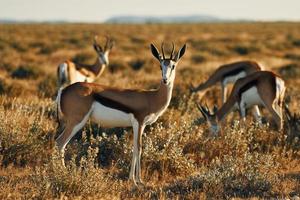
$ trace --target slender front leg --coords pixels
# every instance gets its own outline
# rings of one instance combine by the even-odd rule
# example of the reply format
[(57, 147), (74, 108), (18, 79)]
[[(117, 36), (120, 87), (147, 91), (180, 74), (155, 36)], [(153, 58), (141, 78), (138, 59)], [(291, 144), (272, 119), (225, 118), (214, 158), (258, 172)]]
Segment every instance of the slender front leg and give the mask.
[(244, 103), (242, 101), (239, 103), (239, 107), (240, 115), (242, 119), (244, 126), (246, 122), (246, 109)]
[(227, 89), (226, 85), (222, 83), (221, 88), (222, 86), (222, 104), (225, 104), (227, 97)]
[(262, 119), (259, 108), (256, 104), (253, 109), (253, 113), (255, 117), (256, 121), (259, 125), (260, 126), (262, 126)]
[(134, 136), (133, 147), (133, 154), (132, 159), (130, 172), (129, 179), (131, 179), (134, 183), (136, 186), (137, 184), (135, 179), (136, 165), (138, 154), (138, 142), (139, 126), (139, 122), (138, 124), (137, 120), (133, 119), (132, 122), (133, 132)]
[(145, 126), (144, 125), (140, 125), (142, 126), (139, 126), (138, 133), (137, 144), (138, 154), (136, 166), (136, 179), (138, 183), (143, 184), (142, 180), (141, 179), (141, 162), (142, 146), (142, 137)]

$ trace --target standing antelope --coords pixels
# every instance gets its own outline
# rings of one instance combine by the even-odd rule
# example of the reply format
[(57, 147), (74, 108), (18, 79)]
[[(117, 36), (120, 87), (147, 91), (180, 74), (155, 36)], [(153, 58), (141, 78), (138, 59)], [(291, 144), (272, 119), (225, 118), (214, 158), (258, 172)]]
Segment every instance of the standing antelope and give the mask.
[(64, 151), (65, 147), (70, 140), (86, 123), (89, 118), (98, 123), (103, 127), (133, 127), (134, 139), (133, 150), (133, 154), (129, 178), (133, 180), (134, 184), (141, 183), (141, 168), (142, 136), (145, 126), (154, 123), (164, 112), (170, 103), (175, 76), (175, 68), (181, 58), (184, 54), (186, 49), (186, 44), (181, 48), (176, 55), (172, 56), (175, 50), (174, 43), (170, 57), (165, 59), (163, 43), (161, 47), (162, 51), (162, 57), (154, 45), (151, 43), (151, 50), (154, 57), (160, 62), (160, 66), (162, 73), (162, 78), (159, 89), (153, 90), (134, 90), (114, 88), (93, 83), (87, 83), (81, 82), (70, 85), (64, 89), (60, 89), (57, 98), (59, 117), (65, 124), (64, 129), (56, 141), (62, 156), (62, 160), (64, 165)]
[(114, 43), (111, 39), (107, 37), (106, 43), (104, 49), (98, 44), (97, 40), (97, 36), (95, 36), (93, 46), (98, 56), (94, 64), (90, 65), (86, 64), (76, 63), (68, 60), (58, 66), (57, 72), (58, 78), (58, 86), (61, 87), (65, 84), (72, 84), (76, 82), (94, 82), (96, 78), (98, 78), (103, 72), (105, 68), (109, 63), (109, 58), (108, 60), (109, 53), (112, 48)]
[(212, 86), (219, 82), (221, 82), (222, 92), (222, 101), (223, 105), (226, 101), (227, 93), (227, 85), (230, 83), (234, 83), (240, 78), (242, 78), (254, 72), (262, 70), (258, 63), (254, 61), (239, 61), (241, 62), (236, 62), (220, 66), (209, 78), (207, 81), (197, 86), (196, 88), (192, 87), (192, 92), (196, 92), (207, 89), (207, 88)]
[(210, 111), (207, 106), (202, 106), (198, 105), (199, 110), (207, 121), (210, 127), (212, 133), (216, 134), (220, 131), (220, 127), (219, 123), (234, 109), (239, 109), (241, 117), (245, 122), (246, 109), (254, 105), (261, 105), (267, 108), (267, 109), (271, 114), (277, 125), (280, 131), (282, 129), (283, 125), (282, 109), (285, 92), (286, 87), (284, 81), (278, 76), (271, 72), (265, 71), (258, 71), (236, 81), (232, 91), (228, 99), (219, 110), (215, 107), (213, 115)]

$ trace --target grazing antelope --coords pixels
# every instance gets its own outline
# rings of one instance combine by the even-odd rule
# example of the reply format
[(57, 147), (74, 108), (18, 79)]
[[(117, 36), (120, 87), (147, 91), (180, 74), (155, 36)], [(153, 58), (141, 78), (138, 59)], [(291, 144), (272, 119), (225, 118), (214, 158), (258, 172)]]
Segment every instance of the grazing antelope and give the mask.
[(58, 86), (61, 87), (65, 84), (72, 84), (76, 82), (94, 82), (96, 78), (98, 78), (103, 72), (105, 68), (109, 63), (109, 58), (108, 60), (109, 53), (112, 48), (114, 44), (114, 43), (111, 39), (107, 37), (106, 43), (103, 49), (98, 43), (97, 40), (97, 36), (95, 36), (93, 46), (98, 56), (94, 64), (90, 65), (86, 64), (76, 63), (68, 60), (58, 66), (57, 72), (58, 78)]
[(283, 125), (282, 109), (285, 92), (286, 87), (284, 81), (278, 76), (271, 72), (267, 71), (258, 71), (236, 81), (232, 91), (228, 99), (219, 110), (216, 108), (214, 109), (214, 113), (211, 113), (207, 106), (202, 106), (198, 105), (199, 110), (207, 121), (210, 127), (212, 133), (216, 134), (220, 131), (220, 127), (219, 123), (234, 109), (239, 109), (241, 117), (245, 122), (246, 109), (254, 105), (261, 105), (267, 108), (273, 117), (280, 131), (282, 129)]
[(242, 78), (254, 72), (262, 70), (258, 63), (254, 61), (239, 61), (241, 62), (236, 62), (220, 66), (209, 78), (207, 81), (199, 85), (195, 88), (192, 86), (191, 90), (192, 92), (196, 92), (207, 89), (207, 88), (212, 86), (219, 82), (221, 82), (222, 92), (222, 101), (223, 105), (226, 101), (227, 93), (227, 85), (230, 83), (234, 83), (240, 78)]
[[(164, 112), (170, 103), (175, 76), (175, 69), (180, 59), (184, 55), (186, 48), (186, 44), (181, 48), (176, 55), (173, 55), (175, 49), (174, 44), (169, 58), (165, 58), (163, 44), (161, 45), (162, 53), (162, 57), (154, 45), (151, 43), (151, 50), (154, 57), (160, 62), (160, 66), (162, 73), (162, 79), (159, 88), (155, 90), (136, 90), (113, 88), (94, 83), (89, 83), (81, 82), (70, 85), (64, 89), (60, 89), (57, 98), (58, 108), (60, 121), (64, 122), (64, 129), (56, 141), (62, 156), (63, 156), (65, 147), (70, 140), (86, 123), (89, 118), (100, 124), (100, 126), (109, 128), (116, 127), (133, 127), (134, 138), (133, 153), (129, 178), (133, 180), (134, 184), (141, 183), (141, 166), (142, 136), (145, 126), (154, 123)], [(64, 157), (62, 159), (64, 165)]]
[(293, 115), (289, 108), (287, 104), (284, 105), (286, 115), (287, 125), (287, 131), (288, 135), (287, 140), (289, 143), (293, 141), (292, 140), (296, 137), (299, 137), (300, 133), (300, 117), (295, 112)]

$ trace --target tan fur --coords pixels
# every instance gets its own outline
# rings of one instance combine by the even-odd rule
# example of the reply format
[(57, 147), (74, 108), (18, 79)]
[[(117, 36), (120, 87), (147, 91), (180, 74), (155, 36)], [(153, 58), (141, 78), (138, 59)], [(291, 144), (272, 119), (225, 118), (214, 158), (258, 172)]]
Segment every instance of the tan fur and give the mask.
[[(284, 96), (285, 88), (284, 84), (282, 90), (278, 91), (277, 89), (276, 80), (277, 78), (283, 81), (280, 77), (275, 74), (271, 72), (265, 71), (258, 71), (244, 78), (239, 79), (235, 84), (231, 93), (228, 99), (224, 105), (213, 115), (207, 117), (211, 124), (216, 126), (217, 122), (223, 120), (226, 116), (228, 114), (233, 110), (235, 105), (239, 105), (241, 100), (240, 98), (242, 90), (247, 84), (254, 83), (251, 87), (256, 87), (258, 94), (261, 99), (263, 106), (266, 107), (271, 114), (280, 130), (282, 127), (282, 105)], [(248, 106), (253, 106), (252, 104)], [(247, 98), (246, 101), (247, 103)]]
[[(113, 43), (108, 37), (106, 43), (104, 50), (97, 42), (96, 36), (95, 38), (94, 44), (94, 48), (97, 54), (97, 57), (94, 63), (95, 64), (88, 64), (76, 63), (69, 60), (67, 60), (63, 63), (58, 66), (57, 70), (58, 82), (58, 86), (61, 87), (66, 84), (72, 84), (76, 82), (78, 82), (76, 74), (78, 73), (82, 75), (82, 79), (84, 76), (85, 78), (86, 79), (81, 81), (88, 82), (93, 82), (103, 73), (105, 68), (108, 64), (108, 56), (110, 51), (113, 46)], [(61, 74), (61, 68), (64, 63), (67, 67), (65, 76)], [(107, 62), (103, 61), (103, 57), (107, 58)]]
[(222, 90), (222, 102), (224, 103), (226, 100), (226, 94), (227, 96), (226, 88), (226, 84), (223, 83), (223, 80), (226, 79), (226, 74), (227, 74), (240, 68), (244, 68), (245, 75), (248, 75), (257, 71), (261, 71), (261, 68), (257, 62), (253, 61), (239, 61), (241, 62), (236, 62), (220, 66), (208, 79), (208, 80), (203, 83), (199, 84), (196, 88), (192, 88), (192, 91), (195, 92), (205, 90), (209, 87), (216, 84), (216, 83), (221, 82)]
[[(87, 83), (80, 82), (71, 85), (63, 90), (61, 98), (61, 108), (64, 118), (68, 120), (74, 120), (70, 118), (77, 118), (78, 115), (81, 120), (85, 116), (94, 101), (93, 94), (97, 93), (103, 96), (121, 103), (131, 108), (135, 111), (134, 115), (141, 123), (146, 116), (152, 113), (158, 112), (161, 108), (167, 104), (168, 99), (168, 89), (166, 85), (162, 84), (160, 85), (159, 89), (155, 90), (146, 91), (138, 90), (124, 90), (93, 83)], [(73, 100), (76, 99), (76, 101)]]
[[(142, 136), (145, 126), (154, 123), (158, 118), (166, 109), (170, 103), (175, 76), (175, 69), (179, 59), (185, 54), (186, 44), (181, 48), (174, 59), (163, 59), (155, 46), (151, 43), (151, 50), (154, 57), (159, 60), (162, 72), (162, 79), (159, 88), (155, 90), (134, 90), (114, 88), (93, 83), (79, 82), (68, 86), (59, 92), (58, 101), (58, 107), (61, 111), (61, 121), (65, 122), (65, 127), (56, 141), (62, 155), (64, 154), (64, 149), (69, 141), (85, 124), (90, 117), (109, 127), (124, 126), (132, 126), (134, 135), (134, 144), (132, 161), (130, 173), (130, 178), (136, 183), (141, 183), (141, 164), (140, 164), (142, 148)], [(172, 58), (174, 47), (170, 57)], [(62, 162), (64, 163), (63, 155)]]

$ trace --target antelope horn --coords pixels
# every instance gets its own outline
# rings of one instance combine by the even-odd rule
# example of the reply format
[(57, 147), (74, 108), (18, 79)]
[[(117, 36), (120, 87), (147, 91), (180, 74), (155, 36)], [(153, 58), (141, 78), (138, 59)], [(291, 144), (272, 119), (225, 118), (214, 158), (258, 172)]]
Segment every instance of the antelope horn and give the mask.
[(165, 60), (164, 47), (164, 43), (163, 41), (161, 47), (163, 58)]
[(110, 40), (111, 39), (107, 36), (105, 36), (106, 40), (106, 43), (104, 49), (107, 50)]
[(94, 37), (94, 43), (97, 44), (98, 36), (96, 34)]
[(285, 102), (284, 106), (286, 113), (286, 114), (288, 121), (291, 121), (292, 117), (292, 115), (289, 109), (287, 104)]
[(210, 111), (208, 107), (207, 103), (205, 103), (205, 108), (206, 112), (210, 114)]
[(175, 48), (174, 42), (172, 42), (172, 49), (170, 57), (170, 60), (172, 60), (173, 55)]
[(198, 103), (196, 103), (197, 107), (200, 111), (202, 110), (201, 105)]
[(204, 107), (198, 103), (196, 103), (198, 109), (204, 116), (206, 114), (205, 111)]

